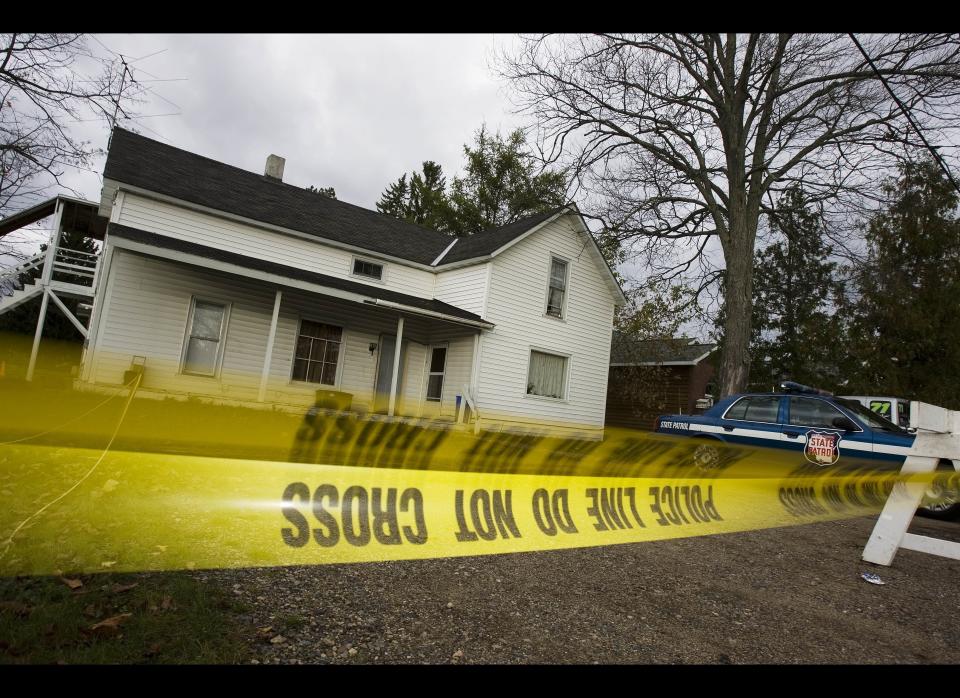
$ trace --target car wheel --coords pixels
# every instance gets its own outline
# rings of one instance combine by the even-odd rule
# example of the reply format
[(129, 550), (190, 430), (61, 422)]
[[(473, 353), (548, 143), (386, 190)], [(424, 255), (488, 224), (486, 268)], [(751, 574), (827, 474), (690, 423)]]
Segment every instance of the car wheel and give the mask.
[[(933, 484), (916, 512), (925, 517), (943, 520), (951, 520), (960, 518), (960, 493), (955, 489), (947, 489), (938, 484)], [(953, 465), (948, 461), (941, 461), (937, 470), (954, 470)]]

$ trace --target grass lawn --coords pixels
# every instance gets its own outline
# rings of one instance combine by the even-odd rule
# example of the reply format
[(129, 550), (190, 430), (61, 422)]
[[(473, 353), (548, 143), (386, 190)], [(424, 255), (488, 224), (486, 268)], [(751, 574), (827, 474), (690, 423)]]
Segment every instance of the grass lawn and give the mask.
[(238, 663), (244, 660), (245, 647), (234, 620), (235, 614), (245, 610), (225, 592), (185, 573), (105, 574), (59, 577), (0, 578), (0, 664), (21, 664)]

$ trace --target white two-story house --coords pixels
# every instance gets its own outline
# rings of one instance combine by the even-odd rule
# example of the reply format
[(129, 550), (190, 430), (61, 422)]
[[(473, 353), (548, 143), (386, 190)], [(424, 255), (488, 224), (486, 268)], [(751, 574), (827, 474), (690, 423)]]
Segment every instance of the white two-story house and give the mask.
[(116, 128), (110, 143), (99, 214), (109, 219), (94, 283), (93, 305), (77, 387), (118, 386), (132, 365), (144, 366), (140, 394), (209, 399), (228, 404), (263, 405), (300, 410), (320, 399), (349, 409), (408, 417), (481, 418), (485, 429), (532, 423), (599, 432), (603, 428), (613, 316), (625, 297), (576, 209), (571, 206), (458, 239), (282, 182), (283, 159), (271, 155), (262, 176)]

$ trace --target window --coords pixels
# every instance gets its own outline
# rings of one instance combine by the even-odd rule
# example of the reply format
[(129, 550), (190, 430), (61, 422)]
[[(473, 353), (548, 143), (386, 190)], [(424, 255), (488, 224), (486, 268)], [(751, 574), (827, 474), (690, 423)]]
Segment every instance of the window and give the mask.
[(564, 303), (567, 281), (567, 262), (556, 258), (551, 258), (551, 263), (547, 307), (547, 314), (554, 317), (561, 318), (563, 314)]
[(296, 345), (292, 380), (331, 385), (335, 385), (342, 335), (342, 328), (302, 319)]
[(893, 421), (891, 413), (891, 401), (883, 401), (873, 400), (869, 402), (869, 409), (888, 420)]
[(382, 280), (383, 269), (383, 265), (359, 259), (354, 259), (353, 270), (354, 275), (362, 276), (378, 280)]
[(790, 397), (790, 411), (789, 424), (797, 426), (807, 426), (833, 428), (833, 419), (844, 416), (841, 412), (825, 401), (813, 399)]
[(445, 371), (446, 347), (433, 347), (431, 355), (426, 399), (429, 401), (441, 401), (442, 393)]
[(565, 398), (565, 385), (567, 362), (566, 357), (546, 353), (538, 351), (531, 351), (528, 370), (527, 387), (527, 394), (560, 399)]
[(226, 323), (227, 305), (201, 301), (193, 299), (190, 319), (188, 325), (189, 329), (182, 362), (182, 373), (215, 377), (222, 352), (222, 341)]
[(727, 419), (773, 423), (778, 423), (778, 417), (780, 398), (775, 396), (755, 396), (742, 398), (727, 410), (723, 418)]

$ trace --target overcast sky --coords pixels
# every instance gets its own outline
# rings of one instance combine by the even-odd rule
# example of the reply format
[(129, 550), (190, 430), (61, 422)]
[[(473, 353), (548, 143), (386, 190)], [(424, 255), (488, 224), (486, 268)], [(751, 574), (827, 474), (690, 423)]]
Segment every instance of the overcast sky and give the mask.
[[(144, 135), (261, 174), (268, 153), (286, 158), (285, 181), (300, 186), (334, 186), (340, 199), (372, 209), (387, 183), (420, 166), (423, 160), (437, 160), (450, 177), (463, 166), (462, 148), (484, 121), (491, 129), (509, 130), (525, 122), (511, 112), (505, 88), (490, 68), (495, 47), (503, 48), (514, 40), (510, 35), (138, 35), (100, 34), (96, 37), (108, 48), (132, 61), (136, 75), (157, 94), (147, 94), (134, 126)], [(88, 199), (98, 200), (101, 184), (98, 174), (74, 173), (67, 181)], [(82, 124), (84, 137), (105, 148), (108, 131), (104, 124)], [(106, 50), (92, 41), (91, 48)], [(95, 169), (102, 172), (102, 160)]]

